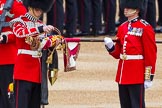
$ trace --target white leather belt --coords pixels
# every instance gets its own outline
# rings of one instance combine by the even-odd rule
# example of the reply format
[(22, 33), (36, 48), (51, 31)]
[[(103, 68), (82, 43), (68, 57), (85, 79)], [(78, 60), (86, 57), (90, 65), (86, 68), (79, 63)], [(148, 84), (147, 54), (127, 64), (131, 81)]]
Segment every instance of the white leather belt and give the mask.
[(32, 57), (37, 58), (41, 57), (42, 56), (42, 52), (40, 51), (35, 51), (23, 49), (18, 49), (18, 54), (25, 54), (32, 55)]
[(143, 55), (130, 55), (120, 54), (120, 59), (125, 60), (134, 60), (143, 59)]
[(8, 36), (9, 34), (13, 34), (13, 32), (9, 31), (5, 31), (7, 32), (1, 32), (1, 36), (4, 35)]

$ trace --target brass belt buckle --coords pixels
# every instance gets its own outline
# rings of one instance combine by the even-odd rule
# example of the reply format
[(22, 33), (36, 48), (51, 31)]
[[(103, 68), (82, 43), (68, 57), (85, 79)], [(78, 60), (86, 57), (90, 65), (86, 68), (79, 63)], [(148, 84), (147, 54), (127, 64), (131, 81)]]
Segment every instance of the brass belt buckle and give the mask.
[(37, 56), (41, 57), (42, 56), (42, 52), (40, 51), (39, 50)]
[(123, 60), (126, 60), (127, 59), (127, 55), (123, 54), (122, 57)]

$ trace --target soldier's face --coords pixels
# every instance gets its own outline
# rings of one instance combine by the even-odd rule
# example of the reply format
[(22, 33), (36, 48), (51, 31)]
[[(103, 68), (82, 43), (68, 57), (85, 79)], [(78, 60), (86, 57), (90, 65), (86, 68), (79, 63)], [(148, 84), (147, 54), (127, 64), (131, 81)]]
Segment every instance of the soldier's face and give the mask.
[(43, 13), (43, 11), (41, 9), (37, 8), (33, 8), (29, 7), (28, 9), (30, 14), (36, 18), (39, 19)]
[(137, 14), (138, 10), (137, 12), (137, 9), (125, 8), (124, 9), (124, 15), (129, 18), (130, 17), (131, 17)]
[(38, 8), (34, 8), (33, 13), (34, 11), (34, 15), (38, 18), (40, 18), (43, 12), (42, 10)]

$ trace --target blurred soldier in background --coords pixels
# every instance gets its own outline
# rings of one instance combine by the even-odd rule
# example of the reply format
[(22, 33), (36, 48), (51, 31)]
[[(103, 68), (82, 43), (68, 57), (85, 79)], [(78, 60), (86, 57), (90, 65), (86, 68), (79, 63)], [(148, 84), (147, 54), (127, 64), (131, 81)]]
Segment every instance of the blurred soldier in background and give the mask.
[(144, 9), (141, 14), (143, 19), (145, 19), (153, 28), (154, 30), (156, 27), (156, 5), (155, 0), (144, 0), (144, 8), (142, 9)]
[[(65, 37), (74, 37), (72, 36), (76, 35), (76, 27), (77, 23), (76, 25), (77, 17), (77, 0), (56, 0), (51, 9), (47, 14), (47, 23), (51, 24), (56, 27), (61, 31), (61, 33), (65, 35)], [(65, 6), (63, 6), (64, 4), (65, 2)], [(65, 11), (64, 13), (64, 9), (65, 7)]]
[(52, 25), (60, 30), (61, 34), (63, 34), (64, 26), (64, 13), (63, 0), (55, 0), (55, 2), (52, 6), (52, 7), (48, 13), (47, 14), (47, 24), (51, 24)]
[(78, 34), (79, 36), (92, 35), (96, 35), (94, 36), (102, 34), (101, 27), (101, 6), (102, 8), (101, 2), (102, 4), (101, 0), (79, 0), (78, 3), (79, 1), (78, 5), (79, 3), (79, 8), (78, 6), (79, 12), (78, 16), (79, 28), (80, 32)]
[(74, 37), (72, 36), (76, 35), (77, 23), (77, 11), (78, 13), (77, 9), (78, 11), (77, 6), (77, 0), (65, 0), (65, 28), (66, 32), (65, 35), (66, 33), (65, 37)]
[[(21, 1), (22, 0), (1, 0), (0, 3), (0, 20), (1, 18), (0, 27), (1, 27), (0, 34), (0, 107), (3, 108), (9, 108), (10, 103), (9, 105), (8, 92), (11, 92), (7, 90), (9, 89), (8, 88), (9, 84), (13, 82), (13, 68), (15, 63), (16, 55), (17, 57), (17, 52), (15, 36), (12, 31), (12, 30), (9, 26), (9, 21), (26, 13), (26, 9), (23, 5)], [(12, 3), (10, 4), (5, 4), (7, 3)], [(1, 20), (5, 19), (4, 20), (4, 21)], [(7, 13), (4, 13), (5, 12)]]
[(158, 18), (157, 25), (162, 26), (162, 6), (161, 8), (162, 4), (162, 1), (160, 0), (158, 0), (158, 16), (159, 14)]
[(155, 32), (158, 33), (162, 33), (162, 6), (161, 8), (162, 4), (162, 0), (158, 0), (158, 16), (159, 14), (157, 24), (157, 28), (155, 28)]
[(115, 31), (116, 27), (115, 25), (116, 11), (116, 0), (103, 0), (103, 6), (104, 18), (103, 18), (105, 22), (105, 34), (111, 36), (115, 36), (116, 34), (115, 33), (116, 29)]
[(124, 22), (128, 20), (127, 19), (124, 14), (123, 1), (124, 0), (119, 0), (119, 15), (118, 13), (119, 17), (119, 18), (115, 25), (117, 26), (115, 27), (117, 27)]

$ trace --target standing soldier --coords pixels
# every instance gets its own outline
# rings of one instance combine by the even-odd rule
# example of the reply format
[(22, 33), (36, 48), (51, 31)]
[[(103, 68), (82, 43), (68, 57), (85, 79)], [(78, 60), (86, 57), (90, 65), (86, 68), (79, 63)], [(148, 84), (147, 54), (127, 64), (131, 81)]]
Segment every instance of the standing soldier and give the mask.
[(65, 25), (66, 35), (64, 36), (68, 37), (72, 37), (71, 38), (75, 35), (76, 35), (77, 20), (77, 11), (78, 13), (77, 8), (78, 10), (77, 5), (77, 0), (65, 0)]
[(48, 36), (47, 38), (47, 34), (50, 34), (50, 32), (56, 29), (51, 25), (44, 25), (39, 19), (41, 16), (43, 12), (48, 12), (50, 8), (53, 3), (53, 0), (29, 0), (28, 5), (27, 3), (28, 11), (25, 15), (15, 19), (10, 22), (10, 25), (13, 29), (13, 31), (16, 36), (17, 45), (18, 51), (15, 65), (14, 70), (15, 90), (16, 108), (40, 108), (41, 90), (41, 75), (42, 77), (41, 70), (41, 59), (40, 61), (41, 53), (42, 49), (48, 49), (49, 47), (53, 47), (58, 45), (62, 39), (57, 36)]
[[(100, 35), (104, 32), (101, 31), (101, 6), (102, 8), (101, 2), (102, 4), (101, 0), (79, 0), (78, 3), (78, 9), (79, 13), (78, 16), (78, 20), (80, 27), (79, 26), (80, 32), (76, 34), (79, 36), (92, 35), (98, 36), (96, 35)], [(91, 24), (92, 26), (92, 31), (91, 28)]]
[(118, 13), (119, 17), (119, 18), (115, 25), (118, 27), (118, 26), (127, 20), (127, 19), (124, 14), (123, 1), (124, 0), (118, 0), (119, 2), (119, 15)]
[(115, 36), (115, 30), (116, 32), (115, 28), (116, 29), (115, 25), (115, 21), (116, 9), (116, 0), (103, 0), (103, 10), (104, 14), (105, 26), (105, 31), (106, 35), (111, 36)]
[(139, 17), (141, 10), (143, 2), (143, 0), (125, 0), (124, 7), (124, 14), (128, 19), (129, 20), (119, 26), (117, 36), (117, 41), (115, 45), (115, 47), (111, 38), (105, 37), (104, 42), (105, 40), (105, 45), (110, 55), (117, 59), (121, 59), (119, 61), (118, 68), (116, 76), (116, 82), (118, 83), (119, 91), (119, 95), (121, 108), (145, 108), (145, 100), (144, 96), (145, 92), (145, 89), (151, 87), (155, 71), (156, 56), (157, 50), (156, 44), (155, 41), (155, 34), (153, 29), (150, 24), (149, 24), (144, 20)]
[(158, 17), (157, 26), (159, 26), (155, 28), (155, 32), (158, 33), (162, 33), (162, 6), (161, 8), (162, 4), (162, 0), (158, 0), (157, 4), (158, 3), (157, 7), (158, 5)]
[[(13, 68), (15, 63), (15, 59), (17, 54), (16, 42), (15, 41), (15, 36), (12, 32), (12, 30), (9, 26), (9, 24), (8, 22), (14, 18), (18, 17), (26, 13), (26, 9), (23, 5), (21, 1), (22, 0), (0, 0), (0, 36), (0, 107), (3, 108), (9, 108), (8, 90), (8, 88), (9, 84), (13, 82)], [(4, 21), (1, 20), (5, 19), (4, 20)]]
[(141, 12), (144, 12), (140, 15), (143, 15), (144, 14), (143, 18), (153, 27), (154, 30), (156, 27), (156, 1), (154, 0), (145, 0), (144, 5), (145, 7), (143, 11)]
[(63, 31), (64, 27), (64, 9), (63, 5), (64, 1), (62, 0), (55, 0), (55, 2), (52, 7), (51, 9), (47, 14), (47, 24), (50, 24), (59, 29), (62, 34), (63, 34), (64, 29)]
[(162, 4), (162, 1), (160, 0), (158, 0), (158, 6), (157, 4), (158, 8), (158, 12), (159, 16), (158, 18), (157, 25), (162, 26), (162, 6), (161, 8)]

